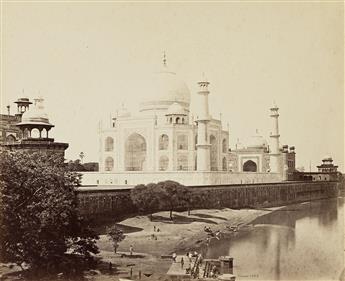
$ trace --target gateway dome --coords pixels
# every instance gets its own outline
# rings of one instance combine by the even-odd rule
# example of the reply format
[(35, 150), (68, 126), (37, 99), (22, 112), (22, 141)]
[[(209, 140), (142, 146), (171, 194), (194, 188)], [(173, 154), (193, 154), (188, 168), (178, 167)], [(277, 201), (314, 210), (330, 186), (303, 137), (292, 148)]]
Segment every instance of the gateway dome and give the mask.
[(249, 148), (261, 148), (269, 146), (265, 138), (261, 135), (260, 135), (258, 131), (256, 131), (256, 134), (250, 137), (248, 141), (247, 146)]

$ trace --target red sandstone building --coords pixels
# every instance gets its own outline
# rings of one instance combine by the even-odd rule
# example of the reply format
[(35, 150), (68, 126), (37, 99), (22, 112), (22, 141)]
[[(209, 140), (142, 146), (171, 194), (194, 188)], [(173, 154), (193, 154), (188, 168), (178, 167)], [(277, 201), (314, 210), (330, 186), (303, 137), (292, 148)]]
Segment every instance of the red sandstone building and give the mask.
[(66, 149), (68, 148), (68, 144), (66, 143), (55, 142), (54, 138), (49, 137), (49, 131), (55, 126), (50, 123), (47, 113), (45, 112), (42, 98), (35, 99), (34, 105), (31, 106), (32, 102), (30, 102), (28, 98), (20, 98), (15, 102), (17, 105), (17, 112), (15, 115), (11, 115), (9, 106), (7, 107), (8, 111), (8, 114), (0, 114), (0, 124), (1, 134), (0, 143), (1, 149), (33, 151), (42, 152), (50, 154), (54, 153), (63, 157)]

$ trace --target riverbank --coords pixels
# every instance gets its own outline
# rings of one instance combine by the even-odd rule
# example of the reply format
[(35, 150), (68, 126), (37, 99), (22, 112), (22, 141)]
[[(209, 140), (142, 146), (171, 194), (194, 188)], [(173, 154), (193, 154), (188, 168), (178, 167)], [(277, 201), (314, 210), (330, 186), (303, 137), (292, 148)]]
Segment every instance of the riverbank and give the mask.
[[(207, 209), (193, 210), (189, 216), (187, 212), (174, 212), (174, 220), (170, 221), (169, 212), (159, 212), (152, 215), (152, 222), (149, 216), (137, 216), (125, 219), (115, 224), (125, 231), (126, 237), (120, 244), (117, 253), (114, 253), (112, 244), (106, 235), (100, 235), (100, 240), (97, 242), (100, 252), (97, 256), (101, 261), (96, 270), (92, 270), (86, 273), (85, 280), (100, 281), (112, 281), (124, 278), (139, 279), (140, 270), (142, 280), (159, 280), (164, 281), (171, 280), (165, 275), (171, 264), (171, 258), (163, 258), (173, 253), (184, 254), (188, 251), (192, 251), (203, 252), (206, 248), (208, 234), (204, 231), (204, 227), (208, 227), (215, 232), (219, 230), (222, 234), (220, 239), (235, 235), (234, 231), (229, 227), (237, 227), (236, 232), (237, 233), (249, 228), (248, 224), (260, 216), (267, 214), (282, 207), (259, 209), (243, 209), (237, 210), (225, 208), (220, 210), (216, 209)], [(11, 268), (3, 264), (0, 268), (0, 275), (21, 270), (16, 266)], [(129, 251), (131, 244), (133, 247), (133, 254), (131, 257)], [(112, 263), (112, 269), (109, 268), (109, 263)], [(108, 227), (114, 223), (107, 223)], [(211, 239), (210, 244), (215, 240)]]
[[(101, 235), (98, 244), (101, 252), (99, 254), (105, 262), (111, 262), (115, 268), (113, 273), (122, 277), (129, 277), (131, 269), (133, 278), (138, 277), (140, 270), (143, 275), (151, 275), (144, 280), (168, 280), (165, 275), (168, 269), (171, 264), (171, 260), (162, 258), (162, 256), (169, 255), (175, 252), (178, 254), (184, 254), (188, 251), (192, 251), (203, 252), (207, 246), (207, 234), (204, 230), (205, 226), (210, 228), (214, 231), (221, 231), (221, 236), (226, 237), (235, 233), (229, 226), (237, 227), (236, 231), (240, 231), (248, 227), (249, 223), (260, 216), (271, 212), (280, 208), (259, 209), (247, 209), (235, 210), (226, 208), (221, 210), (215, 209), (209, 209), (193, 210), (189, 216), (187, 212), (175, 212), (173, 222), (169, 217), (169, 212), (159, 212), (152, 215), (152, 222), (148, 216), (138, 216), (126, 219), (118, 223), (119, 227), (124, 229), (126, 236), (125, 240), (121, 242), (117, 254), (113, 253), (112, 245), (106, 235)], [(107, 276), (101, 275), (92, 277), (93, 280), (107, 280)], [(128, 257), (130, 245), (133, 245), (133, 257)]]

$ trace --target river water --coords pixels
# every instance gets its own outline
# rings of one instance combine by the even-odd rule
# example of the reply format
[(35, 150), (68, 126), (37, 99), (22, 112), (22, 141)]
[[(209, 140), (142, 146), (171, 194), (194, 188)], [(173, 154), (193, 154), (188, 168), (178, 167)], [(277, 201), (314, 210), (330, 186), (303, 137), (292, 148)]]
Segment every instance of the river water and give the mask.
[(217, 258), (222, 255), (229, 255), (234, 258), (234, 273), (239, 280), (338, 280), (344, 268), (344, 197), (309, 202), (295, 205), (291, 205), (279, 210), (260, 217), (254, 221), (252, 226), (236, 233), (232, 237), (219, 240), (214, 239), (208, 249), (207, 258)]

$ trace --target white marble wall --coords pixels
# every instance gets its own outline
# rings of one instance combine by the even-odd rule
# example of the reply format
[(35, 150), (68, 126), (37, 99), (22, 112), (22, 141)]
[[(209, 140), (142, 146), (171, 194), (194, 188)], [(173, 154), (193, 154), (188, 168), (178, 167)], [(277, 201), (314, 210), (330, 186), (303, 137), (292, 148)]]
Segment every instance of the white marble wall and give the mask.
[(283, 181), (281, 174), (275, 173), (264, 173), (242, 172), (244, 173), (232, 172), (234, 173), (216, 171), (212, 172), (185, 171), (173, 172), (166, 171), (162, 172), (140, 172), (120, 172), (116, 173), (96, 172), (83, 172), (82, 185), (86, 186), (89, 185), (118, 185), (122, 186), (127, 185), (134, 185), (142, 183), (145, 184), (153, 182), (155, 183), (166, 180), (173, 180), (185, 185), (210, 185), (233, 184), (267, 183)]

